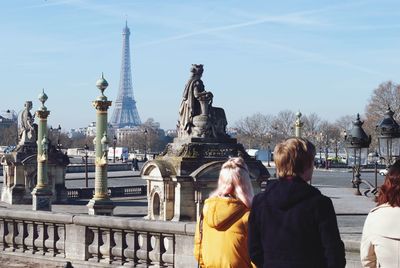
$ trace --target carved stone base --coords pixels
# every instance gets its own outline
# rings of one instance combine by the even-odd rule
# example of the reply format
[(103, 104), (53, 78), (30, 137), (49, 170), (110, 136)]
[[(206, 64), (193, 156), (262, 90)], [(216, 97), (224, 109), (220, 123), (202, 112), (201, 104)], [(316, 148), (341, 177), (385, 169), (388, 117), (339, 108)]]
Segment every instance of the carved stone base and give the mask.
[(208, 116), (204, 115), (200, 115), (193, 117), (193, 124), (194, 126), (192, 135), (196, 137), (206, 137), (208, 133), (210, 130), (208, 119)]
[(112, 216), (113, 214), (113, 209), (116, 207), (110, 199), (91, 199), (87, 205), (88, 209), (88, 214), (91, 215), (105, 215)]
[(67, 189), (64, 184), (56, 184), (55, 187), (55, 192), (54, 203), (68, 203), (68, 200)]
[(186, 138), (176, 138), (173, 143), (169, 144), (163, 154), (159, 156), (154, 160), (146, 162), (142, 169), (141, 174), (142, 178), (147, 180), (148, 194), (148, 214), (146, 218), (152, 220), (177, 221), (195, 221), (202, 209), (204, 200), (209, 196), (210, 192), (216, 189), (220, 170), (223, 163), (230, 157), (242, 157), (248, 166), (250, 175), (254, 190), (257, 194), (261, 189), (261, 184), (268, 179), (269, 173), (265, 166), (259, 161), (252, 158), (247, 154), (242, 145), (237, 143), (236, 139), (228, 138), (209, 138), (190, 137)]
[(39, 210), (42, 211), (51, 211), (51, 203), (52, 195), (51, 191), (50, 191), (46, 189), (41, 189), (35, 188), (32, 192), (32, 209), (35, 211)]
[(31, 204), (32, 202), (32, 198), (31, 194), (27, 192), (24, 186), (25, 185), (15, 185), (9, 188), (5, 186), (3, 186), (1, 194), (1, 201), (5, 202), (9, 204)]

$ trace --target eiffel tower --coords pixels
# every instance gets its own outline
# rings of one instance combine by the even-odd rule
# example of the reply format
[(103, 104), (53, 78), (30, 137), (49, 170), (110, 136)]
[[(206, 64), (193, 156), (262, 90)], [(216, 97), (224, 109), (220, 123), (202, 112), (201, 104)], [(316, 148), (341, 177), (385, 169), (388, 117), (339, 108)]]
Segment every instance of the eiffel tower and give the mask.
[(130, 50), (129, 41), (130, 31), (127, 25), (127, 21), (122, 33), (123, 38), (121, 71), (120, 76), (120, 81), (118, 94), (117, 98), (115, 102), (114, 108), (110, 124), (115, 128), (131, 127), (140, 125), (141, 122), (136, 105), (136, 101), (134, 100), (132, 84), (131, 66), (130, 63)]

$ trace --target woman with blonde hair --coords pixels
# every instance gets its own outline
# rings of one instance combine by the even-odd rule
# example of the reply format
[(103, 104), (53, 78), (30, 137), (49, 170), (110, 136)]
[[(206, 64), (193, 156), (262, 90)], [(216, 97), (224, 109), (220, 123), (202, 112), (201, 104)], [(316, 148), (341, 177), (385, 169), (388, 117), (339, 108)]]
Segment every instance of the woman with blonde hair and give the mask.
[(400, 160), (397, 160), (389, 170), (382, 185), (379, 190), (377, 198), (377, 207), (373, 208), (368, 215), (365, 221), (361, 241), (360, 254), (362, 267), (400, 267), (400, 208)]
[(230, 159), (222, 165), (218, 181), (218, 187), (205, 201), (203, 211), (196, 227), (194, 254), (198, 262), (200, 267), (233, 267), (231, 268), (253, 267), (249, 257), (247, 245), (247, 224), (253, 196), (253, 191), (247, 166), (243, 159), (238, 157)]

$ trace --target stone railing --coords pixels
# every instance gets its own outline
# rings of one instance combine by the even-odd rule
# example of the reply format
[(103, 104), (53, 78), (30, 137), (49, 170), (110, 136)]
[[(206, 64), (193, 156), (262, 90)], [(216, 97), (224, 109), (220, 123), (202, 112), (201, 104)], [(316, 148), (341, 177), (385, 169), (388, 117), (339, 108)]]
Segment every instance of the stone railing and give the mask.
[[(108, 163), (107, 171), (125, 171), (132, 170), (132, 166), (131, 163)], [(85, 172), (85, 165), (83, 164), (71, 164), (66, 167), (66, 173), (80, 173)], [(93, 164), (88, 164), (88, 172), (94, 172), (95, 170), (95, 165)]]
[(0, 249), (4, 255), (22, 257), (31, 262), (36, 260), (39, 262), (51, 260), (58, 263), (70, 261), (74, 267), (115, 267), (123, 265), (129, 267), (196, 267), (196, 263), (192, 253), (193, 247), (194, 223), (149, 221), (130, 218), (125, 218), (101, 216), (83, 216), (46, 212), (20, 211), (5, 209), (0, 209)]
[[(0, 207), (0, 257), (5, 257), (22, 261), (27, 264), (38, 263), (47, 267), (59, 267), (70, 261), (74, 268), (87, 267), (160, 267), (197, 267), (193, 252), (195, 223), (151, 221), (131, 218), (77, 215), (35, 211), (4, 209)], [(345, 242), (347, 263), (346, 268), (360, 267), (359, 254), (359, 244), (360, 234), (343, 237)]]
[[(145, 185), (139, 185), (135, 186), (121, 186), (109, 187), (108, 189), (108, 193), (109, 197), (125, 197), (142, 196), (146, 196), (147, 192), (147, 186)], [(70, 188), (65, 191), (67, 191), (67, 195), (69, 199), (83, 199), (92, 198), (94, 194), (94, 188)]]

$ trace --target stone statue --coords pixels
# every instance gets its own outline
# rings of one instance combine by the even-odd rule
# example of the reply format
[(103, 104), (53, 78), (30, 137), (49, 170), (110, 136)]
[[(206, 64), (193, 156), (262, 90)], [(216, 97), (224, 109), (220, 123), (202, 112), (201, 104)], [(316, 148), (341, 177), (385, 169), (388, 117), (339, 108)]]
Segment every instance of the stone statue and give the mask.
[(37, 126), (34, 122), (34, 115), (32, 115), (30, 111), (32, 108), (32, 102), (30, 101), (26, 101), (24, 110), (21, 114), (20, 120), (19, 137), (19, 145), (23, 145), (26, 143), (33, 143), (36, 141), (37, 133)]
[(181, 136), (191, 135), (194, 127), (193, 118), (199, 115), (208, 116), (209, 108), (212, 104), (213, 94), (205, 90), (203, 82), (201, 79), (203, 72), (203, 65), (199, 64), (193, 64), (191, 70), (192, 75), (186, 85), (184, 90), (183, 97), (180, 107), (179, 112), (180, 117), (179, 122), (179, 132)]
[(191, 71), (192, 75), (186, 85), (179, 111), (178, 136), (183, 137), (217, 138), (225, 138), (229, 137), (226, 132), (227, 121), (225, 113), (223, 109), (219, 107), (212, 107), (213, 95), (210, 91), (206, 91), (202, 80), (201, 79), (203, 72), (203, 65), (199, 64), (192, 64)]

